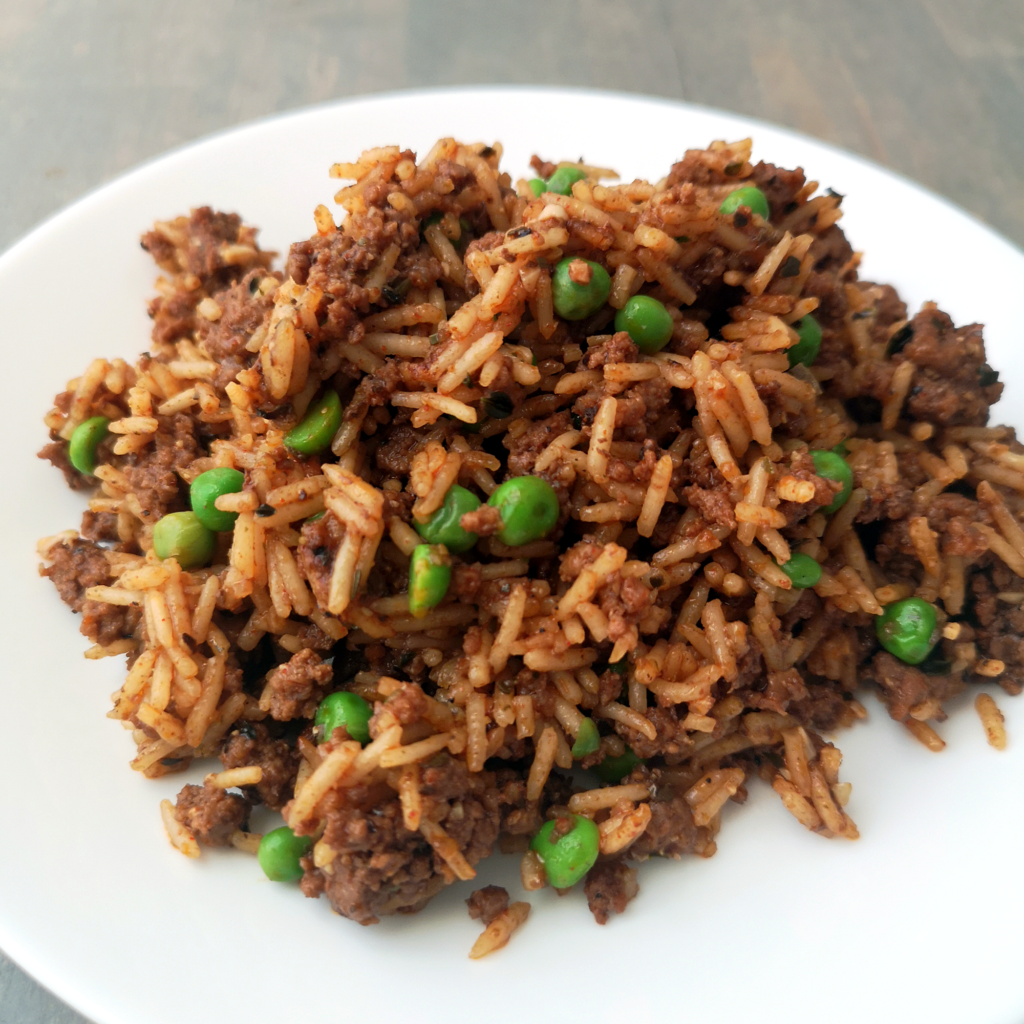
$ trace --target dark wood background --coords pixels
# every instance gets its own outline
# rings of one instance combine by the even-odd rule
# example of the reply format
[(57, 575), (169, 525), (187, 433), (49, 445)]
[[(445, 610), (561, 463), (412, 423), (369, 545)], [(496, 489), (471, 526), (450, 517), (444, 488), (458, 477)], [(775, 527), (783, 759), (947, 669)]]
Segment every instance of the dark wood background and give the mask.
[[(748, 114), (792, 127), (874, 159), (930, 187), (975, 214), (1019, 245), (1024, 245), (1024, 3), (1020, 0), (719, 0), (522, 0), (498, 6), (474, 0), (80, 0), (0, 0), (0, 252), (64, 204), (140, 162), (196, 137), (257, 117), (329, 99), (399, 88), (478, 83), (533, 83), (606, 88), (682, 99)], [(0, 1024), (87, 1024), (0, 955)]]

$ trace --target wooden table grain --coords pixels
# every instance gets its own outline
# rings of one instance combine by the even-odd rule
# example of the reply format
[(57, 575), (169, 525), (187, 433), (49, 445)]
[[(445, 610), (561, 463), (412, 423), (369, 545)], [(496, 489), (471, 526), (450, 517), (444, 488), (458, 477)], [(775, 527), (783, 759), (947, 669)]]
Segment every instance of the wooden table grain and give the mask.
[[(694, 101), (777, 122), (863, 154), (928, 186), (975, 214), (1019, 245), (1024, 245), (1024, 8), (1019, 0), (756, 0), (523, 0), (499, 6), (472, 0), (181, 0), (0, 0), (0, 252), (57, 209), (137, 163), (202, 135), (268, 114), (330, 99), (398, 88), (480, 83), (531, 83), (606, 88)], [(0, 1024), (84, 1024), (85, 1018), (64, 1006), (0, 954)]]

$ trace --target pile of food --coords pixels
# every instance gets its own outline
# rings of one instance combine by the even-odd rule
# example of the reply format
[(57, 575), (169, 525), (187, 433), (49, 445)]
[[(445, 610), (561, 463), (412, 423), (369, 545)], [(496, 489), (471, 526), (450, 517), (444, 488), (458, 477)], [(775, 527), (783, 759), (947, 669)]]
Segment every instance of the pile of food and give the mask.
[[(337, 193), (344, 220), (318, 206), (313, 237), (293, 245), (281, 272), (238, 216), (204, 209), (155, 226), (142, 240), (160, 268), (150, 348), (135, 364), (99, 357), (59, 395), (45, 419), (52, 440), (41, 453), (91, 496), (80, 529), (41, 542), (44, 569), (94, 644), (86, 657), (127, 656), (128, 672), (111, 710), (139, 746), (132, 766), (151, 778), (183, 770), (196, 758), (219, 758), (223, 768), (162, 805), (169, 836), (185, 853), (229, 843), (258, 855), (264, 870), (361, 923), (418, 908), (496, 849), (521, 852), (523, 889), (582, 887), (598, 922), (623, 909), (638, 889), (633, 861), (714, 852), (723, 806), (760, 777), (804, 826), (821, 835), (856, 838), (837, 747), (821, 736), (866, 716), (858, 696), (870, 691), (919, 740), (938, 750), (944, 702), (971, 684), (995, 680), (1011, 695), (1024, 686), (1024, 451), (1009, 428), (985, 425), (1002, 386), (986, 362), (980, 325), (958, 327), (931, 302), (912, 317), (891, 286), (858, 280), (858, 259), (838, 226), (842, 197), (793, 171), (751, 161), (750, 140), (687, 152), (662, 181), (618, 184), (609, 169), (533, 159), (537, 178), (514, 183), (499, 167), (500, 147), (440, 140), (422, 160), (396, 146), (373, 149), (330, 173), (355, 182)], [(524, 919), (529, 905), (483, 889), (469, 903), (493, 949)], [(247, 830), (251, 807), (281, 810), (285, 825), (260, 837)], [(977, 704), (996, 747), (1006, 742), (997, 705), (984, 693)]]

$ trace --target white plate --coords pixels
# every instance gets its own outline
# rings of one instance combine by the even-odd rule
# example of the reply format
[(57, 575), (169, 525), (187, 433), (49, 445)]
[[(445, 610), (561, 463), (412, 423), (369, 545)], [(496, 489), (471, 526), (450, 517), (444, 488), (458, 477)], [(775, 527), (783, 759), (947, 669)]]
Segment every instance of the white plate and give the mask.
[[(1003, 754), (990, 749), (966, 697), (941, 731), (950, 745), (940, 756), (924, 750), (867, 697), (872, 720), (840, 737), (860, 842), (825, 841), (801, 829), (766, 787), (754, 783), (747, 807), (729, 806), (716, 857), (644, 864), (639, 897), (604, 929), (594, 925), (581, 894), (534, 893), (532, 918), (506, 950), (478, 964), (465, 955), (479, 930), (461, 903), (474, 884), (451, 887), (420, 914), (362, 928), (262, 876), (255, 859), (230, 851), (188, 861), (170, 847), (160, 827), (158, 800), (173, 796), (186, 779), (145, 780), (129, 771), (130, 739), (105, 715), (122, 663), (82, 661), (85, 641), (49, 583), (36, 578), (36, 537), (77, 525), (84, 504), (34, 452), (47, 440), (40, 420), (55, 392), (97, 355), (134, 357), (148, 345), (145, 305), (156, 272), (137, 240), (151, 222), (205, 203), (244, 214), (278, 250), (313, 232), (312, 209), (334, 194), (327, 167), (372, 145), (397, 142), (421, 152), (440, 135), (504, 142), (507, 168), (518, 177), (532, 152), (614, 166), (626, 176), (660, 177), (685, 148), (754, 135), (756, 157), (794, 167), (847, 195), (843, 225), (856, 248), (866, 250), (864, 276), (895, 283), (912, 308), (933, 297), (959, 322), (984, 321), (990, 357), (1009, 387), (996, 414), (1021, 427), (1024, 369), (1015, 354), (1020, 328), (1013, 298), (1024, 280), (1024, 255), (987, 228), (918, 186), (818, 142), (746, 119), (669, 102), (590, 92), (497, 88), (400, 94), (322, 107), (246, 127), (179, 150), (112, 183), (56, 216), (0, 258), (3, 347), (11, 389), (2, 448), (3, 632), (0, 686), (0, 792), (6, 829), (0, 847), (0, 946), (63, 999), (102, 1024), (202, 1024), (227, 1021), (522, 1021), (526, 1014), (597, 1022), (656, 1019), (871, 1022), (1006, 1024), (1024, 1019), (1024, 988), (1020, 983), (1024, 906), (1024, 712), (1004, 696), (1011, 747)], [(516, 888), (516, 859), (495, 857), (479, 876)]]

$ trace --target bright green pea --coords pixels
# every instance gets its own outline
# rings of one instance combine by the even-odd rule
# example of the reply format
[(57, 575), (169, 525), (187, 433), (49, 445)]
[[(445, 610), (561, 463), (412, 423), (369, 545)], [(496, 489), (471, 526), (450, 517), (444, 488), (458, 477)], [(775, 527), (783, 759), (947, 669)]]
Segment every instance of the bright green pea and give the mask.
[[(575, 257), (565, 257), (556, 266), (552, 281), (552, 295), (554, 308), (558, 315), (567, 320), (574, 321), (584, 319), (600, 309), (608, 299), (611, 283), (607, 271), (597, 263)], [(591, 280), (585, 284), (576, 283), (569, 276), (569, 266), (574, 262), (583, 262), (591, 268)]]
[(534, 178), (528, 181), (528, 184), (535, 197), (539, 197), (543, 192), (547, 190), (546, 184), (544, 180), (540, 178)]
[(592, 820), (581, 816), (572, 815), (574, 826), (570, 831), (553, 842), (550, 837), (558, 820), (547, 821), (531, 842), (531, 848), (541, 859), (550, 884), (557, 889), (569, 888), (585, 876), (597, 859), (599, 848), (599, 830)]
[(574, 759), (582, 758), (597, 751), (600, 746), (600, 735), (595, 722), (590, 717), (584, 717), (581, 723), (571, 750)]
[(96, 449), (108, 434), (109, 418), (98, 416), (86, 420), (77, 426), (72, 433), (68, 447), (68, 457), (73, 467), (81, 473), (90, 475), (94, 472), (96, 464)]
[(844, 505), (852, 492), (853, 484), (853, 473), (849, 465), (843, 457), (832, 451), (815, 450), (811, 452), (816, 474), (820, 477), (842, 483), (842, 489), (836, 496), (832, 503), (822, 510), (827, 514), (833, 513)]
[(800, 364), (811, 366), (817, 358), (820, 351), (822, 336), (821, 328), (818, 322), (812, 315), (808, 314), (792, 325), (799, 337), (799, 342), (786, 351), (790, 367)]
[(257, 856), (260, 865), (269, 880), (280, 882), (290, 882), (299, 880), (304, 873), (299, 860), (311, 848), (313, 841), (309, 836), (296, 836), (292, 829), (284, 825), (265, 834), (260, 842)]
[(190, 489), (190, 501), (193, 511), (201, 523), (209, 529), (220, 532), (232, 529), (239, 513), (220, 511), (215, 506), (215, 501), (219, 496), (242, 491), (244, 484), (244, 474), (236, 469), (228, 468), (215, 468), (199, 475), (193, 482)]
[(623, 754), (616, 757), (607, 757), (592, 769), (604, 783), (614, 784), (619, 782), (633, 771), (636, 765), (646, 763), (641, 759), (627, 746)]
[(318, 707), (314, 720), (315, 725), (323, 728), (323, 741), (329, 740), (337, 727), (344, 726), (350, 737), (364, 745), (370, 741), (368, 725), (373, 713), (372, 707), (359, 695), (345, 691), (339, 691), (326, 696)]
[(329, 390), (324, 393), (318, 401), (312, 404), (301, 422), (285, 435), (284, 442), (287, 447), (303, 455), (314, 455), (325, 449), (330, 443), (341, 423), (342, 413), (340, 400), (336, 392)]
[(414, 550), (410, 561), (408, 598), (410, 611), (416, 618), (422, 618), (446, 596), (451, 579), (451, 563), (448, 549), (442, 544), (420, 544)]
[(822, 572), (820, 564), (813, 558), (804, 553), (794, 552), (788, 562), (781, 564), (781, 568), (789, 578), (794, 589), (806, 589), (814, 586), (819, 582)]
[(654, 297), (643, 295), (636, 295), (629, 299), (615, 317), (615, 331), (625, 331), (641, 351), (651, 355), (661, 350), (671, 338), (674, 324), (665, 306)]
[(175, 558), (182, 569), (187, 570), (204, 566), (213, 554), (216, 543), (215, 533), (201, 523), (195, 512), (178, 512), (164, 515), (153, 528), (153, 549), (160, 559)]
[(572, 191), (572, 184), (585, 178), (586, 174), (577, 167), (565, 166), (558, 168), (546, 182), (545, 191), (565, 195), (570, 195)]
[(522, 476), (506, 480), (490, 496), (488, 504), (498, 509), (503, 524), (498, 533), (499, 540), (510, 546), (519, 546), (544, 537), (556, 524), (561, 511), (557, 495), (552, 487), (540, 477)]
[(907, 664), (916, 665), (924, 661), (938, 642), (939, 635), (935, 606), (920, 598), (912, 597), (886, 606), (882, 614), (876, 617), (875, 623), (877, 639), (887, 651)]
[(414, 522), (415, 529), (428, 544), (444, 544), (451, 553), (462, 553), (472, 548), (478, 540), (478, 535), (462, 528), (460, 521), (462, 515), (476, 510), (481, 504), (479, 498), (467, 489), (456, 484), (451, 486), (445, 496), (443, 505), (424, 523)]
[(730, 215), (734, 213), (742, 206), (749, 208), (752, 213), (760, 215), (764, 220), (768, 220), (770, 216), (770, 208), (765, 194), (755, 186), (744, 186), (730, 193), (719, 207), (719, 212), (725, 215)]

